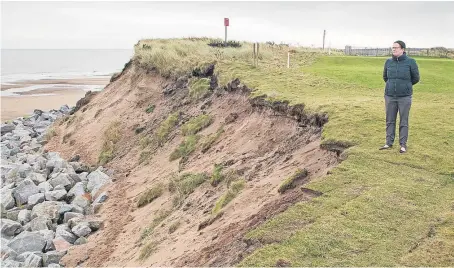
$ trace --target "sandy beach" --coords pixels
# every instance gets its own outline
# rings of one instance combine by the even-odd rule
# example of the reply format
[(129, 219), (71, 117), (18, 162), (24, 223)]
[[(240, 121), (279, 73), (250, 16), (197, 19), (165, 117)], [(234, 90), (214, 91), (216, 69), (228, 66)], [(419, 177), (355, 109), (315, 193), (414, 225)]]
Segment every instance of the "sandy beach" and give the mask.
[[(13, 96), (1, 96), (1, 122), (32, 114), (34, 109), (39, 109), (46, 111), (53, 109), (59, 109), (62, 105), (66, 104), (71, 107), (75, 105), (78, 100), (84, 96), (87, 91), (82, 89), (84, 85), (97, 85), (104, 86), (108, 84), (109, 80), (108, 78), (82, 78), (78, 79), (50, 79), (30, 81), (24, 81), (18, 82), (13, 85), (1, 85), (1, 91), (12, 90), (18, 88), (30, 86), (43, 85), (43, 87), (28, 91), (22, 92), (17, 92), (17, 95)], [(45, 87), (50, 84), (51, 85), (62, 85), (62, 87)], [(65, 87), (65, 85), (72, 85), (71, 88)]]

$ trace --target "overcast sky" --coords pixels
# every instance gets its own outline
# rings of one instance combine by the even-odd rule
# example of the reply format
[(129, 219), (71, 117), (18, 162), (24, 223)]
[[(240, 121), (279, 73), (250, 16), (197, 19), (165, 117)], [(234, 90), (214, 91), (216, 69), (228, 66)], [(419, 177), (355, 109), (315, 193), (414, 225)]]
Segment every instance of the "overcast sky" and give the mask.
[(1, 1), (1, 48), (122, 48), (131, 49), (138, 40), (145, 38), (160, 38), (202, 36), (224, 38), (223, 17), (230, 17), (230, 27), (228, 27), (228, 38), (236, 40), (285, 42), (309, 46), (322, 47), (323, 30), (327, 29), (326, 46), (342, 48), (346, 45), (374, 47), (390, 47), (393, 41), (400, 39), (406, 42), (408, 47), (425, 47), (442, 46), (454, 48), (454, 2), (11, 2)]

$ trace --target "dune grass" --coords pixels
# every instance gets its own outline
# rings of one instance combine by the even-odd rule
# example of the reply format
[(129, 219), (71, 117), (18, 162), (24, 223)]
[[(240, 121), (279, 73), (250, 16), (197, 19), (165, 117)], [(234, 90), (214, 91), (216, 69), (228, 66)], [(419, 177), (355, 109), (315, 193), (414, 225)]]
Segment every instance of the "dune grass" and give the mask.
[(112, 122), (104, 132), (103, 138), (103, 142), (101, 150), (99, 155), (98, 160), (99, 165), (104, 165), (114, 158), (115, 156), (116, 144), (120, 141), (121, 137), (120, 129), (121, 123), (122, 122), (116, 121)]
[[(246, 257), (238, 266), (274, 266), (279, 259), (287, 260), (294, 266), (452, 266), (454, 258), (453, 208), (454, 176), (454, 75), (454, 61), (445, 59), (417, 58), (422, 81), (414, 87), (413, 103), (410, 113), (408, 152), (400, 155), (397, 148), (387, 151), (377, 151), (385, 141), (385, 122), (382, 71), (386, 57), (362, 57), (330, 56), (315, 52), (298, 49), (291, 56), (290, 68), (286, 68), (287, 52), (285, 47), (263, 46), (258, 68), (252, 65), (252, 44), (244, 44), (240, 49), (228, 48), (217, 51), (205, 45), (206, 40), (179, 40), (155, 41), (149, 40), (144, 42), (160, 48), (152, 53), (170, 53), (166, 63), (153, 61), (152, 56), (145, 56), (147, 52), (135, 49), (142, 65), (167, 66), (162, 72), (177, 75), (205, 62), (215, 62), (220, 85), (237, 78), (254, 90), (253, 95), (265, 94), (294, 103), (304, 103), (308, 111), (323, 111), (329, 114), (329, 122), (323, 127), (322, 142), (337, 140), (356, 145), (346, 150), (348, 158), (332, 170), (331, 174), (312, 181), (304, 186), (322, 192), (321, 196), (310, 201), (297, 204), (248, 233), (245, 238), (262, 241), (265, 245)], [(183, 59), (182, 65), (176, 64)]]
[(227, 190), (217, 201), (215, 205), (212, 210), (212, 214), (216, 214), (220, 212), (220, 210), (233, 200), (241, 191), (244, 187), (246, 183), (244, 179), (238, 179), (240, 180), (233, 181), (229, 186)]

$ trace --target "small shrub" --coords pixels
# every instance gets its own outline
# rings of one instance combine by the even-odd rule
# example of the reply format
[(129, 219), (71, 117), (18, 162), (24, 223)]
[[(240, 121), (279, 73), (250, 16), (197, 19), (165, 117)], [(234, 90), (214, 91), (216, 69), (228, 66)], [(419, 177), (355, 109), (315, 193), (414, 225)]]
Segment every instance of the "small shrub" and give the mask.
[(233, 181), (227, 191), (224, 195), (220, 197), (213, 208), (212, 213), (216, 214), (239, 194), (244, 187), (245, 183), (244, 179)]
[(211, 185), (215, 187), (216, 186), (223, 180), (224, 176), (222, 173), (223, 166), (219, 164), (215, 164), (213, 173), (210, 181)]
[(176, 194), (173, 200), (173, 206), (177, 207), (182, 204), (182, 203), (196, 188), (202, 184), (209, 178), (208, 174), (204, 173), (195, 174), (189, 173), (185, 173), (180, 176), (172, 178), (169, 183), (169, 191)]
[(166, 141), (169, 135), (173, 128), (177, 125), (179, 117), (179, 112), (174, 112), (176, 113), (171, 114), (166, 120), (162, 122), (156, 133), (156, 138), (159, 145), (163, 145)]
[(100, 154), (98, 158), (98, 164), (103, 165), (110, 161), (114, 156), (114, 152), (116, 148), (116, 144), (117, 144), (121, 137), (120, 128), (120, 122), (116, 121), (111, 123), (104, 133), (104, 139)]
[(179, 146), (179, 147), (174, 150), (171, 154), (169, 160), (172, 161), (177, 160), (175, 159), (182, 158), (184, 162), (194, 150), (195, 151), (197, 143), (200, 138), (200, 137), (196, 135), (192, 135), (185, 138), (185, 139)]
[(141, 238), (141, 240), (143, 240), (147, 238), (161, 222), (167, 218), (171, 213), (171, 211), (169, 210), (165, 210), (158, 213), (157, 212), (157, 217), (153, 219), (153, 221), (146, 227), (142, 233)]
[(160, 183), (143, 193), (140, 197), (138, 201), (138, 207), (141, 207), (151, 202), (162, 195), (164, 186)]
[(50, 140), (53, 137), (57, 135), (57, 133), (54, 127), (50, 127), (52, 128), (48, 128), (50, 129), (46, 132), (45, 137), (46, 140)]
[(152, 153), (151, 151), (147, 150), (146, 151), (142, 151), (140, 154), (139, 161), (140, 164), (146, 161), (147, 160), (149, 160)]
[(196, 117), (192, 118), (186, 123), (181, 127), (182, 134), (186, 136), (189, 135), (193, 135), (212, 124), (213, 120), (213, 116), (204, 114), (203, 114)]
[(208, 78), (191, 78), (189, 82), (189, 95), (192, 99), (196, 99), (197, 100), (203, 98), (209, 93), (210, 83), (210, 79)]
[(144, 260), (148, 258), (152, 254), (156, 251), (157, 247), (158, 244), (154, 241), (150, 242), (141, 249), (140, 253), (139, 260)]
[(201, 145), (201, 149), (202, 153), (204, 153), (208, 151), (218, 140), (222, 133), (224, 133), (224, 131), (223, 127), (220, 127), (216, 132), (207, 136), (203, 141)]
[(237, 48), (241, 47), (241, 43), (240, 42), (231, 40), (226, 42), (221, 40), (211, 40), (208, 44), (209, 46), (214, 47), (232, 47)]
[(139, 142), (142, 149), (145, 149), (150, 143), (151, 145), (152, 140), (153, 139), (151, 139), (147, 136), (145, 136), (141, 138)]
[(155, 107), (155, 105), (151, 105), (146, 109), (146, 113), (152, 113), (154, 111)]
[(181, 224), (181, 223), (182, 222), (178, 221), (174, 223), (169, 227), (169, 232), (170, 234), (175, 232)]
[(295, 183), (299, 180), (306, 178), (308, 174), (308, 172), (306, 169), (300, 170), (302, 169), (298, 169), (293, 175), (285, 180), (284, 181), (281, 185), (278, 190), (278, 192), (282, 194), (286, 191), (295, 187), (296, 187), (296, 184)]

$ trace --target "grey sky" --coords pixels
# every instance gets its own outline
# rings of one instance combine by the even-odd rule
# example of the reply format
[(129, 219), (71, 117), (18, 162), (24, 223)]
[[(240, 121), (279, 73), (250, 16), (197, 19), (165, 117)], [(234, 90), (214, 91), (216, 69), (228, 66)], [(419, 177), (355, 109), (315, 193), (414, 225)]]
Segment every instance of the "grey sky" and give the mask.
[(230, 17), (229, 39), (253, 41), (265, 41), (286, 42), (308, 46), (321, 47), (323, 30), (327, 29), (326, 46), (342, 48), (346, 45), (376, 47), (389, 47), (394, 40), (400, 39), (405, 41), (409, 47), (425, 47), (442, 46), (454, 48), (454, 2), (9, 2), (1, 1), (2, 48), (124, 48), (131, 49), (139, 39), (202, 36), (224, 38), (223, 17)]

